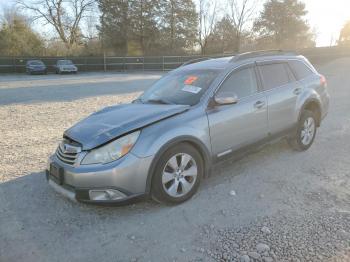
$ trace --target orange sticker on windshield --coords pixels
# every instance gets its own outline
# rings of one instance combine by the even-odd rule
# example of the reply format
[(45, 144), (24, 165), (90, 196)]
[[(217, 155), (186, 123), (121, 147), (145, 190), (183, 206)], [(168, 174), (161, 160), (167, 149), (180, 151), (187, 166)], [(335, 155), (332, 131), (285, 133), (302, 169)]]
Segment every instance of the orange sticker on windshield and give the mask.
[(199, 78), (196, 76), (189, 76), (184, 82), (185, 85), (191, 85)]

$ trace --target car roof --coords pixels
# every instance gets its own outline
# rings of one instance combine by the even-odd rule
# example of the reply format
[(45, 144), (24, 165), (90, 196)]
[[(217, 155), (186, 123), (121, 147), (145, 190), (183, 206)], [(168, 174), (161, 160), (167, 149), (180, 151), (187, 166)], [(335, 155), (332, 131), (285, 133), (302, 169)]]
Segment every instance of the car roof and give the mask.
[(194, 62), (183, 66), (178, 69), (186, 69), (190, 70), (201, 69), (223, 69), (227, 68), (230, 64), (231, 59), (232, 61), (233, 56), (227, 56), (229, 57), (213, 58), (215, 59), (208, 58), (207, 60), (198, 62), (194, 61)]
[(194, 59), (192, 64), (190, 60), (188, 63), (178, 69), (183, 70), (194, 70), (199, 69), (197, 70), (203, 69), (224, 70), (232, 67), (233, 64), (238, 66), (242, 64), (252, 63), (257, 62), (269, 61), (288, 60), (292, 59), (305, 60), (303, 56), (298, 55), (295, 53), (290, 51), (270, 50), (264, 51), (258, 51), (239, 54), (232, 56), (223, 57), (217, 58), (208, 58), (207, 60), (203, 61), (196, 62)]

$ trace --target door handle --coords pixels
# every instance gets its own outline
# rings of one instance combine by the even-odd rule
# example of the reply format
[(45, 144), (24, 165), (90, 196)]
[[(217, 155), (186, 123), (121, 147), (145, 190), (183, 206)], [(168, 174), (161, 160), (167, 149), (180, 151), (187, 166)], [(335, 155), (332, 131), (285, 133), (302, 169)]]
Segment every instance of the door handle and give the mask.
[(302, 90), (302, 88), (298, 88), (294, 89), (293, 93), (296, 95), (297, 95), (301, 94)]
[(254, 107), (258, 109), (262, 108), (265, 104), (265, 102), (263, 101), (257, 101), (254, 105)]

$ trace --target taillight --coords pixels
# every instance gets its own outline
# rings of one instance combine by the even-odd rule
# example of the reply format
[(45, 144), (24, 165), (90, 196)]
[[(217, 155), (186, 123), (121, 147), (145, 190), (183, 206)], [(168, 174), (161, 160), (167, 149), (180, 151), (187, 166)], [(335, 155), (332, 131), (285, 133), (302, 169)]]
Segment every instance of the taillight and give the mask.
[(327, 87), (327, 81), (325, 76), (321, 75), (320, 76), (320, 85), (326, 87)]

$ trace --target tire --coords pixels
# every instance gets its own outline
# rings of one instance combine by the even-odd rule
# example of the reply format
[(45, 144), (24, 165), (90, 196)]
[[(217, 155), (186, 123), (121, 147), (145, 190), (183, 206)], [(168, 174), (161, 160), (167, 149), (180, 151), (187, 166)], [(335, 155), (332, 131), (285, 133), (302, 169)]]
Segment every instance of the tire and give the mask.
[[(151, 191), (152, 197), (155, 201), (171, 204), (178, 204), (186, 201), (192, 197), (197, 191), (204, 173), (204, 163), (201, 155), (192, 145), (185, 143), (181, 143), (170, 148), (164, 153), (163, 153), (156, 166), (154, 175), (152, 181), (152, 187)], [(186, 166), (181, 164), (187, 162)]]
[[(302, 114), (300, 119), (298, 123), (296, 134), (288, 140), (289, 143), (292, 148), (297, 151), (305, 151), (309, 149), (313, 143), (317, 132), (317, 119), (315, 114), (311, 111), (305, 110)], [(312, 122), (308, 122), (309, 124), (307, 124), (307, 121), (311, 121)], [(309, 125), (309, 128), (305, 128)], [(305, 134), (306, 131), (306, 136)]]

